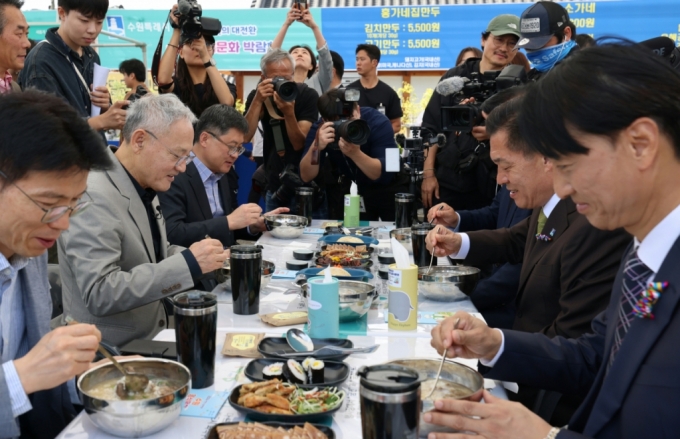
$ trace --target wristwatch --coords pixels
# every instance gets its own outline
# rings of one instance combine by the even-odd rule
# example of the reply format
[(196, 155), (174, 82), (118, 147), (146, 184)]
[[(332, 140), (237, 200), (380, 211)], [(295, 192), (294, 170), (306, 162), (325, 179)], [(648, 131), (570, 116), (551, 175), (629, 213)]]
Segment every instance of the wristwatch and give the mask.
[(216, 67), (216, 63), (215, 63), (214, 59), (211, 58), (208, 62), (204, 63), (204, 66), (206, 69), (210, 67)]

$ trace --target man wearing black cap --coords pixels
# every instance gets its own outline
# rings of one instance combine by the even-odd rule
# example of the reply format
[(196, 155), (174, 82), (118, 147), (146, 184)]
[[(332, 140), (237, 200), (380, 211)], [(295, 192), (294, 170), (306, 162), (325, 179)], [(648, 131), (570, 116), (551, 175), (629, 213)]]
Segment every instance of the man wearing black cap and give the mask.
[(527, 74), (530, 80), (535, 81), (572, 53), (578, 47), (575, 41), (575, 27), (570, 26), (571, 22), (567, 10), (558, 4), (548, 1), (540, 1), (523, 11), (520, 21), (521, 38), (517, 45), (517, 49), (522, 48), (526, 50), (528, 59), (534, 68)]

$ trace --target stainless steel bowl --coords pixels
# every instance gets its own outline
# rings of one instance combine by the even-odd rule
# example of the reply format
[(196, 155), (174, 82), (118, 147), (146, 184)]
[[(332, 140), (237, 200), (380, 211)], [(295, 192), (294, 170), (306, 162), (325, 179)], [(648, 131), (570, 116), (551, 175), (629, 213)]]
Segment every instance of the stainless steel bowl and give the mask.
[[(222, 284), (227, 291), (231, 291), (231, 281), (229, 260), (226, 260), (223, 267), (215, 271), (216, 278), (218, 283)], [(276, 268), (274, 262), (262, 260), (261, 281), (260, 290), (264, 290), (268, 285)]]
[(472, 293), (479, 279), (480, 274), (480, 270), (474, 267), (460, 266), (433, 266), (428, 274), (428, 267), (419, 268), (418, 273), (418, 292), (428, 299), (438, 301), (454, 301), (463, 299), (467, 296)]
[(115, 400), (111, 401), (98, 399), (88, 395), (88, 391), (102, 382), (121, 378), (121, 373), (110, 363), (91, 369), (83, 374), (79, 379), (77, 384), (82, 396), (84, 409), (94, 423), (102, 430), (113, 435), (123, 437), (135, 437), (146, 436), (162, 430), (170, 425), (179, 417), (182, 406), (182, 402), (191, 388), (191, 374), (187, 367), (175, 361), (160, 359), (141, 358), (119, 361), (123, 363), (130, 364), (136, 372), (147, 374), (151, 378), (161, 378), (177, 381), (178, 387), (174, 392), (168, 395), (156, 398), (143, 400)]
[(304, 229), (308, 224), (307, 218), (305, 217), (293, 215), (265, 215), (264, 218), (265, 227), (270, 232), (273, 237), (281, 239), (295, 239), (302, 235)]
[[(461, 399), (475, 401), (480, 401), (483, 393), (484, 379), (480, 373), (462, 364), (451, 361), (447, 361), (443, 365), (440, 378), (440, 382), (446, 382), (459, 384), (468, 388), (470, 392), (454, 399)], [(435, 379), (442, 359), (416, 359), (395, 360), (389, 363), (400, 365), (414, 369), (424, 373), (430, 379)], [(419, 434), (420, 437), (427, 437), (430, 432), (453, 432), (449, 428), (427, 423), (424, 421), (421, 414)], [(433, 402), (429, 400), (424, 401), (423, 413), (433, 409)], [(426, 397), (427, 393), (421, 391), (422, 398)]]
[(390, 231), (390, 238), (394, 238), (404, 246), (408, 250), (409, 254), (413, 254), (412, 240), (411, 235), (411, 228), (397, 228), (399, 229), (394, 229)]
[[(339, 319), (340, 322), (354, 321), (362, 317), (369, 311), (374, 299), (377, 297), (375, 286), (365, 282), (339, 280), (339, 287), (340, 302)], [(301, 292), (303, 297), (307, 302), (308, 291), (309, 285), (306, 283), (300, 283)]]

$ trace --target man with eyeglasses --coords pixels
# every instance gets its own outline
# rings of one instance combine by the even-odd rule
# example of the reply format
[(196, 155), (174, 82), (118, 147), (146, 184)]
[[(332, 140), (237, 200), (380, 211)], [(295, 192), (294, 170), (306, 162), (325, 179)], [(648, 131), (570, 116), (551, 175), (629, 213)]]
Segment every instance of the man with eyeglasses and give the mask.
[(169, 189), (174, 179), (184, 171), (193, 158), (190, 153), (192, 147), (194, 114), (173, 95), (150, 95), (133, 103), (129, 108), (122, 136), (124, 140), (115, 154), (109, 153), (114, 163), (113, 170), (91, 173), (88, 182), (88, 193), (94, 205), (73, 222), (71, 230), (60, 237), (58, 244), (59, 260), (63, 290), (64, 315), (81, 322), (97, 324), (101, 329), (103, 338), (110, 343), (119, 346), (136, 339), (149, 339), (168, 326), (168, 318), (161, 300), (194, 287), (204, 275), (222, 266), (228, 256), (219, 240), (204, 239), (191, 245), (188, 249), (168, 244), (164, 219), (156, 194)]
[(0, 96), (0, 206), (4, 207), (0, 220), (0, 402), (0, 438), (26, 437), (43, 439), (55, 437), (76, 414), (73, 404), (80, 404), (73, 378), (89, 369), (102, 336), (95, 326), (84, 324), (62, 327), (50, 332), (52, 308), (47, 271), (47, 249), (53, 246), (60, 234), (69, 227), (70, 217), (82, 212), (89, 203), (85, 194), (88, 171), (105, 169), (111, 165), (100, 138), (68, 104), (59, 98), (32, 89), (24, 93), (11, 93)]
[[(202, 239), (207, 235), (220, 241), (225, 248), (233, 245), (237, 239), (254, 240), (259, 233), (265, 230), (261, 206), (252, 203), (233, 208), (236, 203), (226, 174), (231, 170), (235, 162), (245, 149), (242, 145), (248, 129), (248, 122), (235, 108), (222, 104), (218, 104), (210, 107), (203, 112), (195, 128), (194, 145), (192, 152), (193, 162), (187, 166), (186, 172), (176, 178), (167, 192), (158, 195), (166, 219), (169, 242), (176, 245), (188, 246)], [(288, 208), (274, 209), (270, 214), (288, 213)]]

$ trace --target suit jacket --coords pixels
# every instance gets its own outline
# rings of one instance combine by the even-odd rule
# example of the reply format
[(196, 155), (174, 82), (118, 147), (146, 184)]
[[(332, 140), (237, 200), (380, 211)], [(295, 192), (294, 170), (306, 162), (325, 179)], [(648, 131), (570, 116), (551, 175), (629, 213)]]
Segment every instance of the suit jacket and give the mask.
[(226, 248), (234, 244), (236, 239), (254, 239), (245, 229), (236, 232), (230, 231), (227, 216), (233, 211), (235, 198), (235, 194), (230, 186), (234, 184), (234, 179), (230, 182), (229, 176), (233, 171), (221, 178), (218, 183), (222, 206), (225, 213), (224, 217), (213, 218), (205, 188), (199, 172), (194, 163), (190, 163), (187, 167), (186, 172), (175, 177), (170, 189), (164, 193), (158, 194), (158, 196), (167, 225), (168, 241), (173, 244), (188, 247), (194, 243), (204, 239), (206, 235), (214, 239), (219, 239)]
[[(473, 303), (483, 315), (489, 326), (501, 328), (512, 328), (515, 316), (515, 310), (514, 301), (518, 290), (522, 263), (506, 263), (495, 267), (491, 275), (479, 282), (470, 296)], [(458, 212), (460, 216), (460, 232), (500, 229), (512, 227), (531, 214), (531, 210), (518, 208), (514, 201), (510, 197), (510, 192), (503, 186), (499, 190), (491, 205), (487, 207), (475, 210)]]
[[(53, 389), (37, 392), (29, 396), (33, 409), (18, 418), (14, 418), (11, 408), (10, 398), (3, 370), (0, 366), (0, 401), (4, 401), (0, 406), (0, 438), (15, 437), (23, 437), (52, 439), (62, 430), (66, 427), (76, 414), (75, 410), (71, 402), (67, 384), (63, 384)], [(39, 257), (32, 258), (24, 269), (19, 272), (24, 288), (23, 305), (29, 346), (33, 348), (43, 336), (50, 332), (50, 322), (52, 307), (47, 271), (47, 258), (46, 254)], [(4, 326), (11, 322), (3, 322)], [(19, 427), (21, 423), (21, 432)]]
[(538, 334), (526, 334), (505, 330), (505, 350), (488, 376), (495, 378), (520, 382), (530, 382), (534, 385), (561, 392), (587, 395), (584, 402), (569, 423), (569, 429), (558, 434), (558, 439), (574, 439), (586, 437), (606, 439), (676, 438), (680, 429), (680, 417), (676, 414), (680, 403), (680, 351), (678, 347), (680, 340), (680, 272), (677, 268), (680, 263), (680, 237), (675, 242), (653, 281), (668, 281), (669, 285), (653, 308), (655, 319), (634, 318), (614, 363), (607, 375), (606, 366), (613, 343), (622, 292), (623, 262), (613, 285), (609, 307), (593, 321), (593, 332), (571, 340), (558, 337), (551, 340)]
[(540, 240), (535, 237), (540, 209), (534, 210), (531, 216), (511, 228), (491, 231), (469, 232), (471, 247), (465, 263), (473, 266), (486, 263), (522, 263), (516, 302), (516, 317), (513, 329), (528, 332), (542, 332), (551, 337), (558, 335), (573, 338), (590, 331), (592, 319), (608, 305), (611, 289), (621, 258), (631, 238), (624, 230), (602, 231), (590, 225), (585, 217), (579, 214), (571, 199), (564, 199), (557, 204), (544, 226), (543, 235), (552, 235), (549, 241)]
[(21, 87), (16, 81), (12, 81), (10, 85), (11, 87), (12, 92), (20, 92), (22, 91)]
[[(182, 247), (168, 246), (163, 218), (158, 219), (161, 238), (162, 261), (156, 261), (151, 231), (146, 210), (130, 178), (116, 157), (109, 150), (114, 166), (110, 171), (91, 172), (88, 178), (88, 194), (95, 203), (80, 215), (72, 218), (70, 226), (58, 239), (59, 263), (62, 283), (64, 315), (69, 315), (78, 321), (97, 325), (106, 341), (119, 346), (135, 339), (151, 338), (167, 326), (167, 316), (160, 300), (193, 287), (194, 283), (185, 258), (180, 254)], [(154, 209), (159, 205), (156, 197), (153, 201)]]

